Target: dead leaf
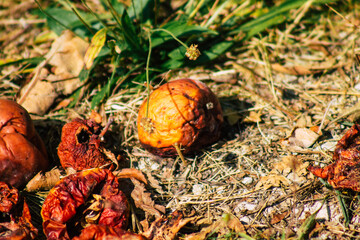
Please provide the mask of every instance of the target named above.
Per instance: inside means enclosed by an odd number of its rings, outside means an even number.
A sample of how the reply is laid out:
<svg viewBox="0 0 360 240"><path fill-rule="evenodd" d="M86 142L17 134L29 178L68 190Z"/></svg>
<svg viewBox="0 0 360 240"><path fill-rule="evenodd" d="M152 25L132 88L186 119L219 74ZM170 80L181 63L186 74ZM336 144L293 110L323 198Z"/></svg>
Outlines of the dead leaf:
<svg viewBox="0 0 360 240"><path fill-rule="evenodd" d="M57 96L61 94L68 95L83 84L79 80L78 76L85 64L84 60L84 56L89 44L84 40L76 36L70 31L64 31L62 35L57 38L53 43L43 62L39 64L31 81L22 87L18 98L20 103L31 113L43 115L53 103ZM47 63L53 66L52 71L54 72L43 74L46 70L44 67Z"/></svg>
<svg viewBox="0 0 360 240"><path fill-rule="evenodd" d="M285 66L279 64L279 63L275 63L271 65L272 70L282 73L288 74L291 75L306 75L313 74L321 72L321 70L311 70L310 68L302 66Z"/></svg>
<svg viewBox="0 0 360 240"><path fill-rule="evenodd" d="M270 224L273 224L271 225L281 222L289 213L289 211L285 211L285 212L278 214L274 214L271 219Z"/></svg>
<svg viewBox="0 0 360 240"><path fill-rule="evenodd" d="M30 113L37 114L41 115L45 113L53 103L56 98L60 95L56 92L55 88L52 83L45 81L38 81L35 85L31 90L21 105ZM28 90L29 84L21 89L20 96L21 96L27 92Z"/></svg>
<svg viewBox="0 0 360 240"><path fill-rule="evenodd" d="M228 108L224 108L223 111L224 116L226 116L226 118L229 124L233 126L234 125L240 120L243 118L239 113L233 111L235 110Z"/></svg>
<svg viewBox="0 0 360 240"><path fill-rule="evenodd" d="M55 168L45 173L41 172L40 172L31 179L28 183L25 188L25 190L31 192L43 190L48 190L55 186L55 184L59 181L62 174L62 172L57 168Z"/></svg>
<svg viewBox="0 0 360 240"><path fill-rule="evenodd" d="M252 123L261 122L262 120L261 118L262 114L258 112L251 111L249 114L249 116L246 116L245 120L244 118L244 122L248 122Z"/></svg>
<svg viewBox="0 0 360 240"><path fill-rule="evenodd" d="M160 185L159 181L151 174L151 172L149 173L145 173L151 187L153 187L158 193L163 194L164 194L164 192L161 186Z"/></svg>
<svg viewBox="0 0 360 240"><path fill-rule="evenodd" d="M307 181L307 168L309 164L308 162L303 162L295 156L287 156L282 158L280 162L275 163L272 168L268 175L260 178L259 182L256 184L255 189L259 190L263 188L268 189L272 187L290 186L295 190L302 184Z"/></svg>
<svg viewBox="0 0 360 240"><path fill-rule="evenodd" d="M134 178L146 184L148 184L147 180L144 175L141 171L133 168L125 168L118 171L112 172L119 178Z"/></svg>
<svg viewBox="0 0 360 240"><path fill-rule="evenodd" d="M214 223L207 227L203 227L200 232L196 233L188 234L190 235L185 236L184 240L205 240L209 234L214 232L221 224L221 222L219 221L214 222Z"/></svg>
<svg viewBox="0 0 360 240"><path fill-rule="evenodd" d="M186 236L185 236L184 240L203 240L207 239L208 235L212 233L218 233L221 235L226 235L229 231L230 230L237 233L243 233L245 232L245 228L243 224L241 223L239 219L229 214L225 214L225 217L213 223L206 227L202 227L201 231L197 233L190 234Z"/></svg>
<svg viewBox="0 0 360 240"><path fill-rule="evenodd" d="M176 236L180 229L184 226L189 222L195 219L197 217L187 218L184 219L184 214L180 211L175 211L167 217L162 216L157 218L151 225L150 228L145 232L141 234L150 240L171 240L175 239Z"/></svg>
<svg viewBox="0 0 360 240"><path fill-rule="evenodd" d="M230 217L228 221L227 222L227 227L233 231L238 233L243 232L245 232L245 228L244 226L238 218L234 216L228 216Z"/></svg>
<svg viewBox="0 0 360 240"><path fill-rule="evenodd" d="M134 188L132 192L131 191L131 196L134 202L136 207L141 209L146 213L155 216L160 219L161 215L165 213L165 207L161 205L155 204L155 203L151 197L151 193L146 190L144 183L141 182L134 178L131 178L132 183L134 184Z"/></svg>
<svg viewBox="0 0 360 240"><path fill-rule="evenodd" d="M313 64L308 66L299 66L301 65L295 66L285 66L281 65L278 63L271 64L271 66L272 70L283 73L291 75L298 75L296 76L303 75L307 75L319 73L325 71L325 70L336 69L340 67L343 67L347 64L343 63L336 63L336 59L330 59L329 61L323 62L315 66Z"/></svg>
<svg viewBox="0 0 360 240"><path fill-rule="evenodd" d="M64 74L73 77L77 77L80 72L83 68L85 64L84 59L85 53L89 46L89 43L82 39L76 36L69 30L65 30L53 43L51 47L53 49L57 49L57 50L53 57L50 58L49 64L54 67L53 72L56 75L62 75Z"/></svg>
<svg viewBox="0 0 360 240"><path fill-rule="evenodd" d="M54 111L66 108L73 100L73 98L68 98L66 99L65 99L59 102L55 108L54 107Z"/></svg>
<svg viewBox="0 0 360 240"><path fill-rule="evenodd" d="M272 187L276 187L287 186L290 184L290 180L288 179L284 176L283 175L270 172L267 176L263 176L256 185L254 190L258 190L264 188L264 189L268 189Z"/></svg>
<svg viewBox="0 0 360 240"><path fill-rule="evenodd" d="M111 151L104 148L99 148L100 151L110 160L115 164L116 168L117 170L119 165L119 164L117 159L113 153ZM106 165L108 165L107 163Z"/></svg>
<svg viewBox="0 0 360 240"><path fill-rule="evenodd" d="M290 137L281 141L282 144L286 146L295 147L308 148L312 146L317 140L320 136L321 135L317 133L310 129L303 127L301 128L295 128L292 132Z"/></svg>

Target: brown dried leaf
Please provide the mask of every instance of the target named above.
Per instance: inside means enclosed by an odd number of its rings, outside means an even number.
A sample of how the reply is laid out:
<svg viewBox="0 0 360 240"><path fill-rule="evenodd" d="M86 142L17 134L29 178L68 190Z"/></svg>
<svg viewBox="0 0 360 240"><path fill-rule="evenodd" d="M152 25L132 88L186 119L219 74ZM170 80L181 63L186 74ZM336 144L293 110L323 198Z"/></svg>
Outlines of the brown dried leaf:
<svg viewBox="0 0 360 240"><path fill-rule="evenodd" d="M118 169L119 163L115 156L111 151L106 149L102 147L103 148L99 148L99 151L103 153L109 160L114 163L116 167L115 169Z"/></svg>
<svg viewBox="0 0 360 240"><path fill-rule="evenodd" d="M201 231L198 233L188 234L190 235L185 236L184 240L205 240L209 234L217 232L221 235L225 235L230 230L237 233L245 232L245 228L238 218L235 217L228 214L226 214L225 217L213 223L206 227L203 227Z"/></svg>
<svg viewBox="0 0 360 240"><path fill-rule="evenodd" d="M245 228L244 226L238 218L233 216L230 216L230 218L227 222L227 227L233 231L239 233L241 232L245 232Z"/></svg>
<svg viewBox="0 0 360 240"><path fill-rule="evenodd" d="M281 222L289 213L289 211L285 211L285 212L278 214L274 214L271 219L270 224L275 224Z"/></svg>
<svg viewBox="0 0 360 240"><path fill-rule="evenodd" d="M53 84L49 82L45 81L38 81L29 93L22 104L23 107L30 113L41 115L45 113L53 103L59 94L57 93ZM20 96L24 95L28 90L29 85L26 85L21 89Z"/></svg>
<svg viewBox="0 0 360 240"><path fill-rule="evenodd" d="M135 178L135 179L140 181L146 184L148 184L147 180L143 173L139 170L131 168L125 168L118 171L112 172L119 178Z"/></svg>
<svg viewBox="0 0 360 240"><path fill-rule="evenodd" d="M338 67L343 67L347 64L341 63L337 63L336 64L335 59L330 59L329 61L320 63L318 66L314 66L313 64L308 66L299 66L301 65L295 66L285 66L281 65L278 63L271 64L271 66L272 70L283 73L291 75L298 75L296 76L302 75L306 75L319 73L326 70L340 68Z"/></svg>
<svg viewBox="0 0 360 240"><path fill-rule="evenodd" d="M272 187L276 187L287 186L290 184L290 180L285 177L285 176L278 174L270 172L267 176L263 176L256 185L254 190L258 190L264 188L264 189L268 189Z"/></svg>
<svg viewBox="0 0 360 240"><path fill-rule="evenodd" d="M131 196L134 202L136 207L141 209L147 213L148 214L156 216L159 219L161 215L165 213L165 207L161 205L155 204L155 203L151 197L151 193L147 192L144 183L141 182L134 178L131 178L132 183L134 184L134 188L132 192L131 191Z"/></svg>
<svg viewBox="0 0 360 240"><path fill-rule="evenodd" d="M308 148L312 146L317 140L320 136L318 133L313 131L313 130L306 128L302 127L304 128L295 128L292 132L290 137L282 141L282 144L286 146L295 147Z"/></svg>
<svg viewBox="0 0 360 240"><path fill-rule="evenodd" d="M28 112L41 115L45 113L59 94L69 95L76 89L82 85L78 77L80 72L84 66L84 56L89 44L82 39L76 36L70 31L63 31L65 32L54 41L49 52L45 57L46 58L36 69L33 79L21 89L19 96L19 101L28 111ZM47 64L53 65L53 74L49 74L43 67Z"/></svg>
<svg viewBox="0 0 360 240"><path fill-rule="evenodd" d="M184 219L183 213L179 211L174 211L170 216L166 217L162 216L163 217L158 217L151 225L149 229L145 232L141 234L150 240L171 240L175 239L176 236L180 229L184 226L189 222L195 219L195 217L190 218L186 218Z"/></svg>
<svg viewBox="0 0 360 240"><path fill-rule="evenodd" d="M164 194L164 192L161 187L159 181L150 173L152 172L148 172L147 174L146 172L146 176L149 183L151 187L153 187L158 193L163 194Z"/></svg>
<svg viewBox="0 0 360 240"><path fill-rule="evenodd" d="M282 158L280 162L275 163L272 168L272 169L267 176L262 177L256 185L256 190L263 188L267 189L273 187L290 186L296 188L306 181L307 181L307 170L308 164L307 162L303 162L295 156L287 156Z"/></svg>
<svg viewBox="0 0 360 240"><path fill-rule="evenodd" d="M282 73L283 73L291 75L307 75L317 73L322 71L320 70L312 70L308 67L300 66L285 66L279 64L279 63L275 63L271 65L272 70Z"/></svg>
<svg viewBox="0 0 360 240"><path fill-rule="evenodd" d="M33 192L43 190L48 190L52 188L59 181L62 174L62 172L57 168L55 168L45 173L41 172L40 172L33 178L28 182L25 188L26 191Z"/></svg>

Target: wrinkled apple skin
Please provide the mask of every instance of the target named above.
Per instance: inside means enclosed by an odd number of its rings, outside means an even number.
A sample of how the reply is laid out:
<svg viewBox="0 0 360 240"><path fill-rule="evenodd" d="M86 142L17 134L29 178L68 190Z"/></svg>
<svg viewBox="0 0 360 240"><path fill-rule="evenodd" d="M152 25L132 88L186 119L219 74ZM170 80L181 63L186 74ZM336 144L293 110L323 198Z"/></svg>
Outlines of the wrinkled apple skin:
<svg viewBox="0 0 360 240"><path fill-rule="evenodd" d="M70 122L64 125L62 129L61 141L58 148L58 154L61 164L64 169L68 168L72 168L78 171L93 168L100 167L106 164L112 163L106 157L101 150L103 144L102 143L99 137L102 129L101 125L97 123L92 119L85 120L77 118Z"/></svg>
<svg viewBox="0 0 360 240"><path fill-rule="evenodd" d="M46 149L43 142L37 133L30 117L26 110L14 101L0 99L0 180L17 188L22 187L38 172L47 168L48 164Z"/></svg>
<svg viewBox="0 0 360 240"><path fill-rule="evenodd" d="M149 98L148 114L146 117L147 100L144 101L140 108L137 121L139 141L145 149L154 154L165 157L170 156L175 156L177 153L174 144L178 144L184 154L198 150L205 146L213 143L219 139L220 135L221 126L223 122L223 118L221 106L215 94L203 83L197 80L185 79L181 79L168 82L152 92Z"/></svg>

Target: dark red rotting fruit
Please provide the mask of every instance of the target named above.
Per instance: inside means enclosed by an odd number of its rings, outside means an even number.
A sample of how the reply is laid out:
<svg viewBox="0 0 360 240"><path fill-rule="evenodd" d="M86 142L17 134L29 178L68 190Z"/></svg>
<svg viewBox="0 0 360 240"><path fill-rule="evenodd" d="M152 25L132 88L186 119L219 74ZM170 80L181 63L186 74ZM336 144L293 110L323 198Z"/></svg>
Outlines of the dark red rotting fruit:
<svg viewBox="0 0 360 240"><path fill-rule="evenodd" d="M108 240L112 239L121 240L145 240L147 239L143 236L139 234L129 232L124 230L120 228L116 228L102 225L90 225L82 230L80 235L77 237L73 238L73 240Z"/></svg>
<svg viewBox="0 0 360 240"><path fill-rule="evenodd" d="M93 168L100 167L106 164L111 163L111 161L107 159L105 155L102 151L102 144L100 135L103 129L100 124L91 118L86 120L76 119L68 123L63 126L62 131L61 141L58 148L58 154L61 164L65 169L70 167L76 170L81 170Z"/></svg>
<svg viewBox="0 0 360 240"><path fill-rule="evenodd" d="M0 99L0 180L18 188L22 187L38 172L46 169L48 165L47 155L45 145L37 133L30 117L26 110L14 101Z"/></svg>
<svg viewBox="0 0 360 240"><path fill-rule="evenodd" d="M119 184L117 179L110 170L105 169L95 168L76 173L68 176L64 178L51 189L43 205L41 212L43 220L43 229L46 236L49 240L54 239L70 239L69 232L74 232L75 226L71 225L71 220L77 215L83 216L81 208L85 206L87 201L95 194L101 195L104 202L98 210L99 214L96 220L96 224L125 229L127 227L129 215L129 205L125 195L119 188Z"/></svg>
<svg viewBox="0 0 360 240"><path fill-rule="evenodd" d="M9 221L3 221L0 214L0 240L24 240L35 239L37 235L38 231L31 223L31 217L29 209L27 204L22 196L20 196L18 190L14 188L3 182L0 182L0 211L9 218Z"/></svg>
<svg viewBox="0 0 360 240"><path fill-rule="evenodd" d="M330 185L337 189L351 189L355 191L360 191L360 125L354 124L337 143L333 157L333 163L323 168L311 166L308 167L308 170L312 172L316 176L324 179L328 181Z"/></svg>

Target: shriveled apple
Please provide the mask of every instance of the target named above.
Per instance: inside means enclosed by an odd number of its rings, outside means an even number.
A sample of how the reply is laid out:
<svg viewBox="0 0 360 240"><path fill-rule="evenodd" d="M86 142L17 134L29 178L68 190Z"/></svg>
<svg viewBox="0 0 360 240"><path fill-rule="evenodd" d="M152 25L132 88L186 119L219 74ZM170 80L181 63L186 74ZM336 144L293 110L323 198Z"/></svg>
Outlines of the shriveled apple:
<svg viewBox="0 0 360 240"><path fill-rule="evenodd" d="M157 155L164 156L175 156L177 153L175 146L178 146L183 154L198 150L205 146L213 143L219 139L220 135L220 129L223 122L223 118L221 106L215 94L203 83L196 80L184 79L171 81L161 86L150 94L149 99L144 101L140 108L137 122L139 139L142 146L150 152Z"/></svg>

